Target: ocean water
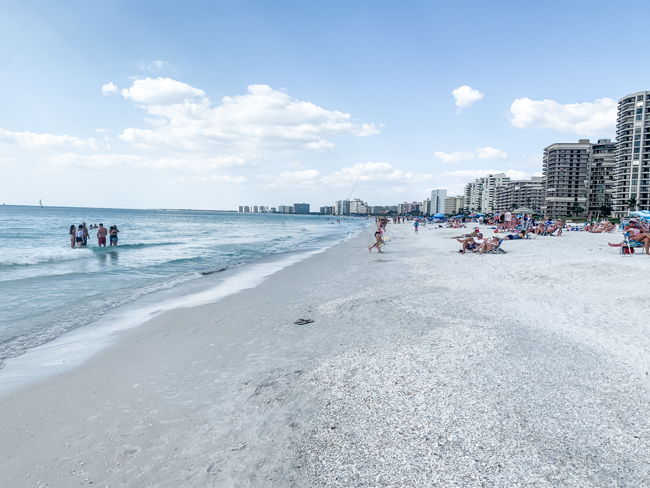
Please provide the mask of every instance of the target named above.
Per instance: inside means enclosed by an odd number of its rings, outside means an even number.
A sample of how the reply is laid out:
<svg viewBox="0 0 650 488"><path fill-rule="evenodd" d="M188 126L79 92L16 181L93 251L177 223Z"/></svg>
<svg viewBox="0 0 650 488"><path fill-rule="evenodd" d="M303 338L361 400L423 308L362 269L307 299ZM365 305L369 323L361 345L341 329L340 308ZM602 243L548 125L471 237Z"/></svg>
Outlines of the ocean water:
<svg viewBox="0 0 650 488"><path fill-rule="evenodd" d="M49 342L72 330L91 324L107 312L147 295L208 277L221 270L254 263L261 258L276 254L312 251L328 247L351 235L356 234L369 223L363 219L348 219L337 223L334 217L303 215L246 214L222 212L36 207L0 206L0 366L9 358L19 356L29 349ZM88 226L102 222L105 227L116 224L120 230L118 247L97 248L96 230L91 230L87 248L71 249L68 229L85 221Z"/></svg>

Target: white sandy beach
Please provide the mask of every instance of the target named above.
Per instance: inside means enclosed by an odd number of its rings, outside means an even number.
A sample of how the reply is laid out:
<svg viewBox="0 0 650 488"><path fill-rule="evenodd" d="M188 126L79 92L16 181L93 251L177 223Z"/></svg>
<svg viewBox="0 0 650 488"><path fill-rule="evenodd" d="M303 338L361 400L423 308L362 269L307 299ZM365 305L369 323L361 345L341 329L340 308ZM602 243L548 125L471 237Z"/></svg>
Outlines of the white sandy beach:
<svg viewBox="0 0 650 488"><path fill-rule="evenodd" d="M211 304L168 311L141 326L117 333L113 344L74 369L0 395L0 487L150 486L163 487L215 486L488 486L555 487L650 486L650 327L647 321L650 256L623 256L606 243L619 241L621 236L578 233L503 243L506 255L458 255L457 229L422 228L417 236L409 224L389 226L384 255L367 253L372 231L277 272L261 284ZM294 325L298 318L313 318L311 325Z"/></svg>

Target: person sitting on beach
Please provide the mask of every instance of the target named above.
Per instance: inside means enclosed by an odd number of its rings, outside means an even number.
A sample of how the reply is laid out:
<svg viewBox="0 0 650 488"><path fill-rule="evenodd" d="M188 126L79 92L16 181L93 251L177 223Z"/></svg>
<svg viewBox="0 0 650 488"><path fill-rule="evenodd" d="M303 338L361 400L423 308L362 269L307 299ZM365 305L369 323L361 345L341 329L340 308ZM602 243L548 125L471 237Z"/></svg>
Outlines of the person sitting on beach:
<svg viewBox="0 0 650 488"><path fill-rule="evenodd" d="M501 240L497 237L491 237L482 242L478 249L479 254L483 254L485 252L490 252L501 245Z"/></svg>
<svg viewBox="0 0 650 488"><path fill-rule="evenodd" d="M476 237L477 238L470 237L466 239L456 239L464 246L460 252L463 254L465 254L467 250L473 250L478 249L483 242L483 235L479 232Z"/></svg>

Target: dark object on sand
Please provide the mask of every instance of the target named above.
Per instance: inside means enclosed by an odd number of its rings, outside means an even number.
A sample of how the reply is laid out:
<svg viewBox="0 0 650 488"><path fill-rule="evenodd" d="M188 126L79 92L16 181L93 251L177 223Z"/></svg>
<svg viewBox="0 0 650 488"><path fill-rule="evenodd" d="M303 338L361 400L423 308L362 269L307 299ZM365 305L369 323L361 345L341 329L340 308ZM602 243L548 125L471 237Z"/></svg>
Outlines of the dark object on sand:
<svg viewBox="0 0 650 488"><path fill-rule="evenodd" d="M303 319L301 318L294 322L294 324L300 325L304 325L310 323L311 323L315 322L311 319Z"/></svg>

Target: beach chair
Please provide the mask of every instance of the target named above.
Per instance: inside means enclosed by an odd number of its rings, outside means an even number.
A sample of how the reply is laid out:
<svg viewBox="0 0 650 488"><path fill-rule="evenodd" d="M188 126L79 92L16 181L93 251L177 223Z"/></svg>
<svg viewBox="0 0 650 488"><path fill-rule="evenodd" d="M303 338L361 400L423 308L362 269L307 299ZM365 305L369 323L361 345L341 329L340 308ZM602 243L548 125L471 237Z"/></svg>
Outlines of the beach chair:
<svg viewBox="0 0 650 488"><path fill-rule="evenodd" d="M641 242L635 241L630 239L630 232L625 232L624 237L623 244L620 249L621 254L631 254L635 253L635 249L640 248L642 254L645 250L645 245Z"/></svg>

